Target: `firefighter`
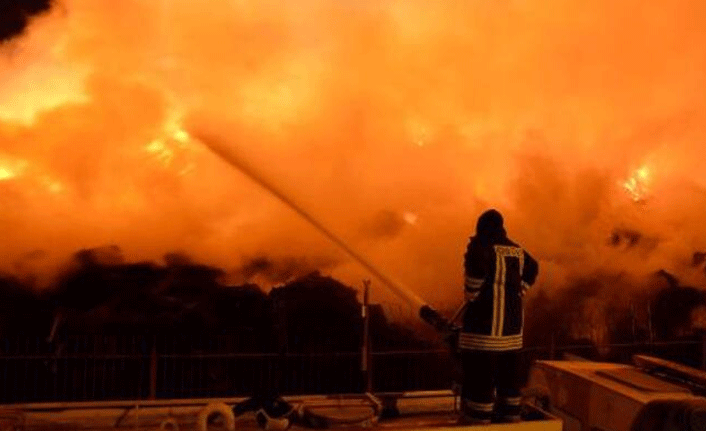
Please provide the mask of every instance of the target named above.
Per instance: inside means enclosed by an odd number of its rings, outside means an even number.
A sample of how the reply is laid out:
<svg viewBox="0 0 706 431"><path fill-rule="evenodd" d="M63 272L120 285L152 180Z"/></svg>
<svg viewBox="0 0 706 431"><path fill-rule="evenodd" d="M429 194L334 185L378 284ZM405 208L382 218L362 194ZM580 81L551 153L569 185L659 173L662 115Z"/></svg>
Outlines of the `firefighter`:
<svg viewBox="0 0 706 431"><path fill-rule="evenodd" d="M497 211L492 209L483 213L478 219L475 236L471 237L464 259L465 273L465 298L467 305L463 315L463 326L458 339L463 371L461 423L515 422L520 420L520 386L521 382L520 351L523 346L523 314L522 297L534 282L538 273L538 264L523 248L508 239L503 224L503 216Z"/></svg>

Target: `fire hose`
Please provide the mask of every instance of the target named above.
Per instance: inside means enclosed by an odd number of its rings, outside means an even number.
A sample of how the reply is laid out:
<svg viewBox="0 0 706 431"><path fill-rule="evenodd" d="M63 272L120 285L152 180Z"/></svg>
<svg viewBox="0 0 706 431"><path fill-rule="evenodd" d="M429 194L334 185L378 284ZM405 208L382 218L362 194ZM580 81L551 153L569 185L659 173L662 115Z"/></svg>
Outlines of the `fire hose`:
<svg viewBox="0 0 706 431"><path fill-rule="evenodd" d="M231 408L223 402L214 402L204 407L199 413L197 417L197 429L200 431L207 431L209 427L209 423L213 418L218 417L223 420L225 429L229 431L235 431L235 417Z"/></svg>
<svg viewBox="0 0 706 431"><path fill-rule="evenodd" d="M303 218L377 278L389 290L417 310L420 318L433 327L443 335L445 341L453 343L454 335L459 330L453 322L464 309L466 304L458 311L452 320L448 320L407 287L385 274L372 263L362 254L355 250L340 237L323 224L290 195L271 181L233 145L217 130L224 130L233 129L222 124L222 129L216 129L211 121L205 122L193 118L188 128L189 135L198 140L222 160L258 184Z"/></svg>
<svg viewBox="0 0 706 431"><path fill-rule="evenodd" d="M322 404L318 402L307 403L303 402L292 404L276 395L264 395L260 394L240 402L233 407L233 414L237 417L249 412L254 413L257 424L260 428L268 430L284 430L293 425L310 429L325 429L336 426L351 426L356 425L368 427L378 419L383 408L377 399L366 394L365 400L372 403L364 406L362 413L359 408L353 416L349 413L341 415L331 411L331 407L340 408L341 399L336 400L335 403Z"/></svg>

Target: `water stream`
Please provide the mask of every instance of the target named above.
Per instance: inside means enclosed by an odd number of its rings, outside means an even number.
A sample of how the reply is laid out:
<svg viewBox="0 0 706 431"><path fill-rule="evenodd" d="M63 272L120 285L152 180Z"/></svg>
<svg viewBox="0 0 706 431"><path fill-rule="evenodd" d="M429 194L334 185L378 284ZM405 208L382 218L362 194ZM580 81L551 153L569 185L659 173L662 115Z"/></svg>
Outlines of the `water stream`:
<svg viewBox="0 0 706 431"><path fill-rule="evenodd" d="M237 146L219 133L215 132L208 127L192 126L188 131L191 136L198 140L224 161L254 181L303 218L360 264L378 279L383 285L400 298L416 309L421 308L427 304L410 289L386 274L359 252L353 248L337 234L328 228L291 196L285 192L272 181L240 152Z"/></svg>

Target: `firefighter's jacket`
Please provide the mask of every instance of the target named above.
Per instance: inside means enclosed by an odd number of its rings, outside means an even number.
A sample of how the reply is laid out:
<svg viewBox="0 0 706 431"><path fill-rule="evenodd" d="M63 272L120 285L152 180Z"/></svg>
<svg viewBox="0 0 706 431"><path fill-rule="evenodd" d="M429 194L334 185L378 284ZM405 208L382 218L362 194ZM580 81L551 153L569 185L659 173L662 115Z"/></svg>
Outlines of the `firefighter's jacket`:
<svg viewBox="0 0 706 431"><path fill-rule="evenodd" d="M503 235L502 237L491 241L482 241L475 237L471 238L465 256L465 299L469 302L463 317L463 329L459 337L459 348L464 349L492 351L504 351L522 349L523 322L524 318L523 314L522 297L534 282L538 273L538 264L526 251Z"/></svg>

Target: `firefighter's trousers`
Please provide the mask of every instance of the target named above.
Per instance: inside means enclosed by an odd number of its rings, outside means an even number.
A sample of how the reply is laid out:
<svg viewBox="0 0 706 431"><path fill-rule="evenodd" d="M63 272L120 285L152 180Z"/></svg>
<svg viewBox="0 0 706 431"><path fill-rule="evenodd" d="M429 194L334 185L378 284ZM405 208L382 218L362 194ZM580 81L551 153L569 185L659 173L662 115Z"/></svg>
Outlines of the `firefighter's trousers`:
<svg viewBox="0 0 706 431"><path fill-rule="evenodd" d="M470 350L462 349L461 353L464 378L461 392L463 414L475 420L484 421L496 420L501 421L520 421L520 415L521 355L520 350L515 350L498 352L494 351Z"/></svg>

